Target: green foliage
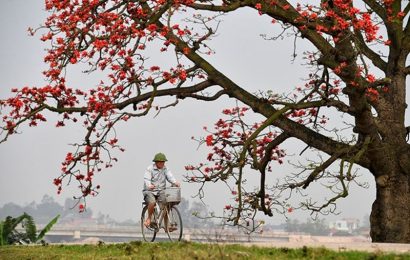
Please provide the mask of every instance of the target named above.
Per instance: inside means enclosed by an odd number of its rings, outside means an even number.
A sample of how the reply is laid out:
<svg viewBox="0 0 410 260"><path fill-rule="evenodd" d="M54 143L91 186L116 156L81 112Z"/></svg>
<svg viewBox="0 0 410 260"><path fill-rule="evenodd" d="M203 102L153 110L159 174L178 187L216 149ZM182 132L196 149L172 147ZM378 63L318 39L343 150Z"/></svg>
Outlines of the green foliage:
<svg viewBox="0 0 410 260"><path fill-rule="evenodd" d="M24 214L16 218L14 218L10 216L6 217L5 221L3 223L1 237L2 235L2 245L12 244L19 241L23 239L23 237L20 233L15 230L18 225L26 218L27 214L24 213Z"/></svg>
<svg viewBox="0 0 410 260"><path fill-rule="evenodd" d="M62 245L19 247L8 246L0 248L0 259L68 259L109 259L259 259L332 259L409 259L409 253L403 254L386 253L379 251L373 253L353 251L342 251L338 252L321 247L317 248L304 247L296 249L283 247L279 248L235 245L229 244L192 243L188 242L174 243L146 243L137 241L132 243L118 244L78 245Z"/></svg>
<svg viewBox="0 0 410 260"><path fill-rule="evenodd" d="M5 240L3 236L3 230L4 222L2 221L0 221L0 246L6 245L5 244Z"/></svg>
<svg viewBox="0 0 410 260"><path fill-rule="evenodd" d="M25 213L22 215L25 215L25 219L23 220L22 225L24 227L26 232L26 236L29 241L33 241L33 243L36 239L36 232L37 234L36 226L32 217L32 216L29 215Z"/></svg>
<svg viewBox="0 0 410 260"><path fill-rule="evenodd" d="M42 231L41 231L37 237L37 231L35 223L33 217L26 213L16 218L10 217L12 216L7 216L5 220L0 222L0 246L7 245L26 243L35 243L42 239L45 235L57 221L60 215L58 215L48 223ZM19 224L21 224L25 231L25 233L19 233L16 229Z"/></svg>
<svg viewBox="0 0 410 260"><path fill-rule="evenodd" d="M61 215L58 215L50 221L41 231L37 237L35 241L36 242L37 242L43 238L47 232L51 230L52 226L57 222L60 216Z"/></svg>

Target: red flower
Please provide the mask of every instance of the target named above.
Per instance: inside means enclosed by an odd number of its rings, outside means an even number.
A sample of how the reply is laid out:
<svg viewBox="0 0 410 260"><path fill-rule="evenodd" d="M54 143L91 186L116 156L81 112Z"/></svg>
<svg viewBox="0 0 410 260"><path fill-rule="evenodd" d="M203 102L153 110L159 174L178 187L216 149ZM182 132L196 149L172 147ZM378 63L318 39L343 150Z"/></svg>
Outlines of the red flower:
<svg viewBox="0 0 410 260"><path fill-rule="evenodd" d="M118 139L116 138L112 139L108 142L112 145L113 145L117 143L118 141Z"/></svg>
<svg viewBox="0 0 410 260"><path fill-rule="evenodd" d="M222 112L223 114L228 115L232 114L232 111L229 109L224 109Z"/></svg>
<svg viewBox="0 0 410 260"><path fill-rule="evenodd" d="M77 58L75 57L71 57L70 59L70 63L74 64L77 63Z"/></svg>
<svg viewBox="0 0 410 260"><path fill-rule="evenodd" d="M185 70L181 70L179 73L179 79L183 81L184 80L187 78L187 74Z"/></svg>
<svg viewBox="0 0 410 260"><path fill-rule="evenodd" d="M402 18L406 15L405 14L402 10L401 12L398 12L397 15L398 18Z"/></svg>
<svg viewBox="0 0 410 260"><path fill-rule="evenodd" d="M146 28L151 32L153 32L157 30L157 26L155 24L151 24Z"/></svg>
<svg viewBox="0 0 410 260"><path fill-rule="evenodd" d="M62 181L61 180L61 179L55 178L57 179L54 179L53 183L55 184L53 185L60 186Z"/></svg>
<svg viewBox="0 0 410 260"><path fill-rule="evenodd" d="M213 144L213 136L212 135L208 135L206 138L206 142L207 146L212 146Z"/></svg>
<svg viewBox="0 0 410 260"><path fill-rule="evenodd" d="M370 74L369 73L366 77L367 81L371 83L376 81L376 79L374 75Z"/></svg>
<svg viewBox="0 0 410 260"><path fill-rule="evenodd" d="M56 125L56 127L60 127L65 126L64 122L62 121L58 121Z"/></svg>
<svg viewBox="0 0 410 260"><path fill-rule="evenodd" d="M92 150L92 147L88 145L85 147L85 154L88 154L86 155L91 154Z"/></svg>
<svg viewBox="0 0 410 260"><path fill-rule="evenodd" d="M293 212L293 208L291 207L287 209L288 213L292 213Z"/></svg>
<svg viewBox="0 0 410 260"><path fill-rule="evenodd" d="M192 170L190 171L194 170L194 166L190 165L186 165L188 166L185 166L185 170L188 170L186 171L190 170Z"/></svg>
<svg viewBox="0 0 410 260"><path fill-rule="evenodd" d="M101 50L103 48L108 46L108 42L105 40L100 40L98 39L93 42L95 43L93 43L97 50Z"/></svg>

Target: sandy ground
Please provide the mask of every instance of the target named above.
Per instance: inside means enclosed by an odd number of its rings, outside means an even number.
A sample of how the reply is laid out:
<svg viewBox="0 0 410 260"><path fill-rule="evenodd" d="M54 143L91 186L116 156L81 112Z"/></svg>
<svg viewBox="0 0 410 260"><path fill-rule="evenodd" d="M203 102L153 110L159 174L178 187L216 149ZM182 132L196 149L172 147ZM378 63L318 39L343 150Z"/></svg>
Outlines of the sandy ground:
<svg viewBox="0 0 410 260"><path fill-rule="evenodd" d="M384 243L358 242L279 242L269 243L263 242L265 243L246 243L250 246L254 245L266 247L271 247L280 248L284 247L289 248L302 248L303 246L312 247L324 247L332 250L341 251L352 251L350 250L373 252L383 252L406 253L410 253L410 244Z"/></svg>

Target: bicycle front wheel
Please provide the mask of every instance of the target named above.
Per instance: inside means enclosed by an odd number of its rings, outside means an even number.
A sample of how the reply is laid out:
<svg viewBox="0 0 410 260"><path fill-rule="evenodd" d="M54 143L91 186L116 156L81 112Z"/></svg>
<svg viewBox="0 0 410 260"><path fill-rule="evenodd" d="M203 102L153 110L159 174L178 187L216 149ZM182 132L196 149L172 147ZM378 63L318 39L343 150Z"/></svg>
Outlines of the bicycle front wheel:
<svg viewBox="0 0 410 260"><path fill-rule="evenodd" d="M141 228L142 234L144 241L148 242L152 242L155 240L158 229L156 217L157 213L155 208L155 210L151 219L151 225L148 227L146 227L144 223L145 221L148 217L148 206L145 206L142 211L141 218L140 223L141 221Z"/></svg>
<svg viewBox="0 0 410 260"><path fill-rule="evenodd" d="M168 236L171 241L180 241L182 237L183 231L183 225L181 216L177 208L173 206L169 209L167 216L167 223L166 232Z"/></svg>

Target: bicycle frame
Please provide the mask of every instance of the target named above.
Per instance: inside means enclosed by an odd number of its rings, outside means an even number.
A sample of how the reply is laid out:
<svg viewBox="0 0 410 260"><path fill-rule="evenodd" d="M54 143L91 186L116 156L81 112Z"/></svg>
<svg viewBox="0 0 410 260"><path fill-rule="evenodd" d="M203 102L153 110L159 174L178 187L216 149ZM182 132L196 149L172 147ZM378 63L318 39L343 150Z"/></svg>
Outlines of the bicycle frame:
<svg viewBox="0 0 410 260"><path fill-rule="evenodd" d="M143 210L141 216L141 227L142 231L143 239L148 242L152 242L156 239L156 235L163 227L168 237L172 241L180 241L182 237L183 226L182 225L182 220L179 212L174 203L170 203L168 202L161 206L159 203L156 203L153 214L152 213L151 225L147 228L144 223L146 218L148 215L148 206L143 202Z"/></svg>

